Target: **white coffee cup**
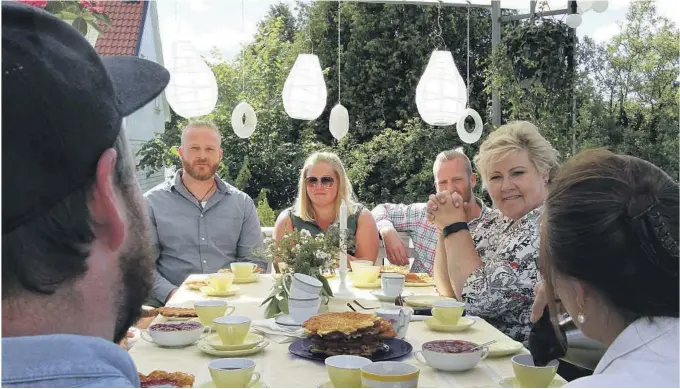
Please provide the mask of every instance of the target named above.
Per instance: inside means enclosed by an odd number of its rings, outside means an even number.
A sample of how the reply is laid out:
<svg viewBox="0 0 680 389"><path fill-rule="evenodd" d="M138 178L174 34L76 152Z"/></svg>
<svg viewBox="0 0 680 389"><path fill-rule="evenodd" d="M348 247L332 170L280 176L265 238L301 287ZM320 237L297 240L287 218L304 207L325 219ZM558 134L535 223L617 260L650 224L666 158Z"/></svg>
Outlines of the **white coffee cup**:
<svg viewBox="0 0 680 389"><path fill-rule="evenodd" d="M319 296L321 290L323 285L320 280L311 276L299 273L292 274L286 273L283 277L283 286L290 297L299 298L311 298ZM288 278L292 278L291 286L288 290L287 283Z"/></svg>
<svg viewBox="0 0 680 389"><path fill-rule="evenodd" d="M385 320L389 321L394 329L397 333L397 339L404 339L406 335L413 312L413 309L409 307L401 307L395 306L393 307L384 307L376 310L376 314Z"/></svg>
<svg viewBox="0 0 680 389"><path fill-rule="evenodd" d="M299 298L293 297L289 297L288 302L288 307L289 313L294 321L297 323L302 323L318 313L321 303L321 299L320 295L315 297L305 297Z"/></svg>
<svg viewBox="0 0 680 389"><path fill-rule="evenodd" d="M382 291L385 296L396 297L402 294L404 287L405 280L405 276L401 274L393 273L385 273L381 275L382 281Z"/></svg>

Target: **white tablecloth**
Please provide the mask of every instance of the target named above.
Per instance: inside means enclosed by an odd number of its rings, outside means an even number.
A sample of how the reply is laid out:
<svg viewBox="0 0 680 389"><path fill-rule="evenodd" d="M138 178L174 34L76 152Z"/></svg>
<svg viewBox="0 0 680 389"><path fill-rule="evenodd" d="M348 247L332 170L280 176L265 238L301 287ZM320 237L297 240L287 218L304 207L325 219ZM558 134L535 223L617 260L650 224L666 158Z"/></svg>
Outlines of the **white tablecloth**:
<svg viewBox="0 0 680 389"><path fill-rule="evenodd" d="M329 380L324 364L296 357L288 352L289 343L278 343L270 341L269 346L259 353L246 357L254 360L257 364L256 371L260 372L264 382L270 387L312 388ZM210 380L208 365L210 361L217 358L203 353L194 345L179 349L162 348L140 339L129 352L141 373L147 374L154 369L185 372L196 376L195 386ZM513 376L510 357L488 358L477 365L474 369L460 373L442 372L423 365L411 355L400 360L419 366L421 370L419 387L499 387L499 381L503 378ZM506 336L483 320L479 319L468 331L453 333L440 333L431 331L422 321L412 321L405 340L412 344L414 351L418 350L424 342L440 339L460 339L480 343L493 340L507 339ZM248 316L255 320L264 318L264 307L259 307L274 281L271 275L262 275L257 283L239 285L240 291L236 296L224 298L236 307L234 315ZM199 291L190 290L183 285L172 298L167 305L192 307L195 300L213 299L202 295ZM379 302L366 289L352 289L364 307L378 306ZM404 290L418 294L435 294L434 287L412 287ZM329 309L334 311L349 310L344 302L332 301ZM335 291L339 282L337 278L329 281ZM206 276L192 275L188 279Z"/></svg>

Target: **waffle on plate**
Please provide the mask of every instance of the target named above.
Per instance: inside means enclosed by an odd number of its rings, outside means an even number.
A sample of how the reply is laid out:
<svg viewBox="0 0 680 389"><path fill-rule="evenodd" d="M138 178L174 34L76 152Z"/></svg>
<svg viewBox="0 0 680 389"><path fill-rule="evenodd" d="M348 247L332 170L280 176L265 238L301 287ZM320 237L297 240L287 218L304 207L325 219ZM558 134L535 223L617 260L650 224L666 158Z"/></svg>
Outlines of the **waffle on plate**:
<svg viewBox="0 0 680 389"><path fill-rule="evenodd" d="M185 283L187 287L194 289L199 289L202 287L210 285L208 280L193 280L191 281L186 281Z"/></svg>
<svg viewBox="0 0 680 389"><path fill-rule="evenodd" d="M426 273L410 273L406 275L405 282L408 283L431 283L434 281L433 278Z"/></svg>
<svg viewBox="0 0 680 389"><path fill-rule="evenodd" d="M145 375L139 372L139 377L142 388L160 387L190 388L193 386L195 379L194 375L178 372L173 372L173 373L161 370L154 370L149 375Z"/></svg>
<svg viewBox="0 0 680 389"><path fill-rule="evenodd" d="M370 357L384 347L382 340L386 338L392 338L397 335L390 323L376 315L356 312L331 312L315 316L304 322L303 327L312 344L311 352L330 356L337 355L357 355Z"/></svg>
<svg viewBox="0 0 680 389"><path fill-rule="evenodd" d="M381 266L381 268L380 272L383 273L396 273L406 275L409 273L409 268L408 266L388 265L383 265L385 266Z"/></svg>
<svg viewBox="0 0 680 389"><path fill-rule="evenodd" d="M164 317L169 318L167 317L176 318L189 318L198 317L194 308L167 307L162 307L157 309L157 312Z"/></svg>

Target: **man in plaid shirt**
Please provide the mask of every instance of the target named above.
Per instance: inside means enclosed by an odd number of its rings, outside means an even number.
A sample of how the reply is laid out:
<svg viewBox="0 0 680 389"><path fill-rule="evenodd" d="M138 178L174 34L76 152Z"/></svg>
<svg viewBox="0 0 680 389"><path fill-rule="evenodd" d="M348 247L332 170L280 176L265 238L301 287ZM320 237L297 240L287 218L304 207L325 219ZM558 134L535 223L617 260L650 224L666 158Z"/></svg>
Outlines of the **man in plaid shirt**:
<svg viewBox="0 0 680 389"><path fill-rule="evenodd" d="M404 246L398 232L407 232L414 243L415 255L414 261L410 271L414 273L427 273L432 276L436 247L439 234L437 228L428 222L425 202L406 205L402 204L381 204L375 207L372 212L384 244L387 256L391 264L398 265L409 265L408 248ZM477 176L473 173L470 160L460 149L443 151L436 157L433 167L436 191L458 192L471 205L468 220L469 229L473 230L476 225L486 212L486 207L480 199L475 197L473 202L473 195L472 188L476 185Z"/></svg>

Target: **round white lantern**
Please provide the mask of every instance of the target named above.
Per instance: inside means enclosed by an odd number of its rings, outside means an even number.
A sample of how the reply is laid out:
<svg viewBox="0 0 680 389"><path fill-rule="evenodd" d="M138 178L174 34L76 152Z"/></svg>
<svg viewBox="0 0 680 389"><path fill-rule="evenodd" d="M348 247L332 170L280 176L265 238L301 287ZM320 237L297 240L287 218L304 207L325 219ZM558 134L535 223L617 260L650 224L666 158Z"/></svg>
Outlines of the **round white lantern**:
<svg viewBox="0 0 680 389"><path fill-rule="evenodd" d="M566 18L566 23L569 27L574 28L576 28L581 25L582 21L582 16L578 14L569 14Z"/></svg>
<svg viewBox="0 0 680 389"><path fill-rule="evenodd" d="M343 138L348 132L349 126L349 115L347 109L339 103L330 111L329 128L331 133L335 138L339 140Z"/></svg>
<svg viewBox="0 0 680 389"><path fill-rule="evenodd" d="M577 11L580 15L586 12L591 9L593 5L593 1L577 1Z"/></svg>
<svg viewBox="0 0 680 389"><path fill-rule="evenodd" d="M471 144L477 142L480 138L482 133L483 127L483 123L480 116L475 109L467 109L464 115L460 117L458 121L456 126L458 135L461 140L466 143ZM465 128L465 121L467 116L471 116L475 123L475 127L472 132L468 132Z"/></svg>
<svg viewBox="0 0 680 389"><path fill-rule="evenodd" d="M171 75L169 85L165 90L166 97L170 106L179 115L185 118L191 118L206 115L213 111L217 101L218 93L217 83L214 74L205 62L196 51L191 43L187 41L180 41L173 44L171 54L165 64Z"/></svg>
<svg viewBox="0 0 680 389"><path fill-rule="evenodd" d="M257 123L257 118L254 109L245 101L241 101L234 109L232 113L231 122L234 133L241 138L249 138L255 130Z"/></svg>
<svg viewBox="0 0 680 389"><path fill-rule="evenodd" d="M305 120L313 120L319 117L322 113L326 105L327 93L325 82L318 57L312 54L299 54L284 84L282 93L284 109L291 118Z"/></svg>
<svg viewBox="0 0 680 389"><path fill-rule="evenodd" d="M600 13L605 12L608 8L608 1L604 0L595 0L593 3L592 8L595 12Z"/></svg>
<svg viewBox="0 0 680 389"><path fill-rule="evenodd" d="M453 60L451 52L447 51L433 51L427 66L416 88L416 104L420 115L426 123L436 126L446 126L455 124L464 113L466 109L467 99L466 86Z"/></svg>

